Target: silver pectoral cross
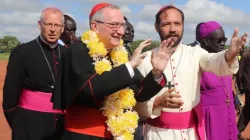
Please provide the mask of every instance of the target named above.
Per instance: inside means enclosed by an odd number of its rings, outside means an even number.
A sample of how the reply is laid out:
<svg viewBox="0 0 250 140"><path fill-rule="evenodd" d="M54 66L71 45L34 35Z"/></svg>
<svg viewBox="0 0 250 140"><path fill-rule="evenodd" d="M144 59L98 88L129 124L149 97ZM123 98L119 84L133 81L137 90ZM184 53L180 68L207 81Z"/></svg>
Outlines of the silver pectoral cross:
<svg viewBox="0 0 250 140"><path fill-rule="evenodd" d="M228 107L230 106L230 103L231 101L227 95L227 98L225 102L226 102Z"/></svg>
<svg viewBox="0 0 250 140"><path fill-rule="evenodd" d="M172 85L170 80L169 82L168 80L167 85L164 86L169 88L167 89L171 89L171 87L175 87L173 83Z"/></svg>

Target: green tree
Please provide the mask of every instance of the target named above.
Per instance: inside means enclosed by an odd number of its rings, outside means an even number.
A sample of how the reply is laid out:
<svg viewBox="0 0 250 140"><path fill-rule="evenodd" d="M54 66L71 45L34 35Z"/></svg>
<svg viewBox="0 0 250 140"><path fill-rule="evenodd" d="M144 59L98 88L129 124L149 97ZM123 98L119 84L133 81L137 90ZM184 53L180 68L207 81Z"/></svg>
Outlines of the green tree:
<svg viewBox="0 0 250 140"><path fill-rule="evenodd" d="M15 47L21 44L21 43L18 39L17 37L13 36L5 36L2 38L0 38L0 50L4 50L4 52L10 53Z"/></svg>
<svg viewBox="0 0 250 140"><path fill-rule="evenodd" d="M152 41L152 43L147 47L143 49L143 52L150 50L159 46L160 44L160 42L158 41ZM140 44L142 41L145 41L143 40L135 40L137 41L133 41L131 44L130 42L131 48L132 53Z"/></svg>

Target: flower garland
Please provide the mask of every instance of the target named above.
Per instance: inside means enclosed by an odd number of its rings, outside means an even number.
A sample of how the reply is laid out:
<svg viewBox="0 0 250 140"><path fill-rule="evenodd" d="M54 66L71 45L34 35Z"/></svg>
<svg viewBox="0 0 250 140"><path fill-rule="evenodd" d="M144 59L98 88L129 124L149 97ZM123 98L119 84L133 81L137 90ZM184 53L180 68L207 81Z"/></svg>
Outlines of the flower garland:
<svg viewBox="0 0 250 140"><path fill-rule="evenodd" d="M137 123L139 118L138 113L132 110L136 103L133 90L129 89L128 87L117 92L112 94L105 99L103 103L103 115L107 117L106 123L108 127L108 131L110 131L114 137L115 140L133 140L134 136L133 134L138 125ZM112 66L110 61L107 56L108 52L103 43L99 41L99 36L94 32L90 30L84 32L81 38L82 42L86 44L86 45L89 50L89 55L93 58L94 62L94 67L97 74L101 74L106 71L111 71L112 67L116 67L127 62L128 62L128 53L123 44L123 40L121 40L119 46L112 49L110 53L110 58L114 66Z"/></svg>

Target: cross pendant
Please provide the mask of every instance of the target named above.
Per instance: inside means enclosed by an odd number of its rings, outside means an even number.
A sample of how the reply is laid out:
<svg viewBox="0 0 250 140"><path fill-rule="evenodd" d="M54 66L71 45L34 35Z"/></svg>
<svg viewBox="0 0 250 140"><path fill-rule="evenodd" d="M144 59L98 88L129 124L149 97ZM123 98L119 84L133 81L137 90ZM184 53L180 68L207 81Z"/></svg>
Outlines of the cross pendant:
<svg viewBox="0 0 250 140"><path fill-rule="evenodd" d="M169 88L167 89L171 89L171 87L175 87L172 83L171 85L171 81L168 81L168 84L164 86L167 87Z"/></svg>
<svg viewBox="0 0 250 140"><path fill-rule="evenodd" d="M231 101L227 95L227 98L225 102L226 102L228 107L230 106L230 103Z"/></svg>

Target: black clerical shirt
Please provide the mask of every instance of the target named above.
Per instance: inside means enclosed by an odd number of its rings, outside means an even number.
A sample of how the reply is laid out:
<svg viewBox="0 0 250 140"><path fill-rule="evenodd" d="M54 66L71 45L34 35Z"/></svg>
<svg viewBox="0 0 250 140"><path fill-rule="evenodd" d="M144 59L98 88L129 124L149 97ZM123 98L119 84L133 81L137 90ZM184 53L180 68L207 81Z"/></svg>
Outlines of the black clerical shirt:
<svg viewBox="0 0 250 140"><path fill-rule="evenodd" d="M9 110L14 108L18 105L20 96L23 88L31 90L45 92L49 93L53 92L55 83L54 79L56 79L57 72L57 67L62 53L64 49L64 47L58 45L54 48L50 48L50 46L45 43L39 36L38 38L30 42L26 43L16 47L11 53L8 64L7 68L7 72L3 89L3 110ZM53 77L52 75L53 72Z"/></svg>

